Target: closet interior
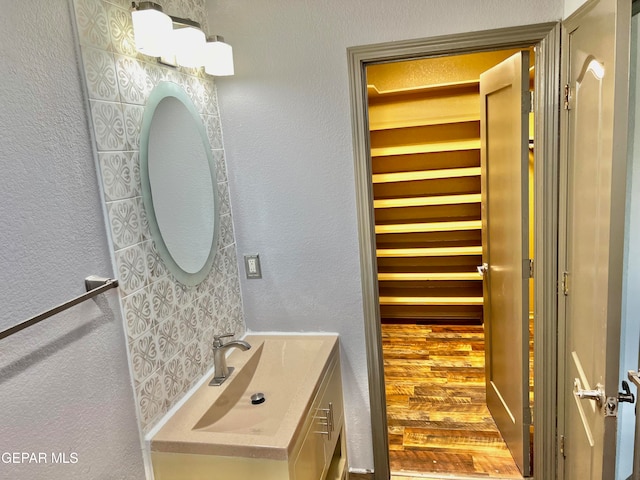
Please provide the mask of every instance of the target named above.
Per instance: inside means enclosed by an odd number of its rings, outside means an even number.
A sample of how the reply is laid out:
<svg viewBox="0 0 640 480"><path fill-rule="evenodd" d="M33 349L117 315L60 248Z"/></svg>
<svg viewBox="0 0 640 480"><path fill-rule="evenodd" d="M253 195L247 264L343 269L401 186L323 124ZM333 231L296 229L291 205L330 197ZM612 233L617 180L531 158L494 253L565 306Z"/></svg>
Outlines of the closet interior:
<svg viewBox="0 0 640 480"><path fill-rule="evenodd" d="M485 404L485 364L483 314L483 278L477 268L483 264L481 174L481 108L479 90L479 75L519 50L506 50L369 65L367 69L368 103L380 311L387 405L390 462L392 472L433 473L508 478L523 478ZM530 114L529 183L533 183L533 118ZM533 316L530 312L530 369L532 373ZM533 188L529 188L529 224L533 222ZM531 48L530 86L533 90L533 52ZM530 234L530 254L533 259L533 239ZM530 374L531 393L534 377ZM530 299L533 293L530 281Z"/></svg>

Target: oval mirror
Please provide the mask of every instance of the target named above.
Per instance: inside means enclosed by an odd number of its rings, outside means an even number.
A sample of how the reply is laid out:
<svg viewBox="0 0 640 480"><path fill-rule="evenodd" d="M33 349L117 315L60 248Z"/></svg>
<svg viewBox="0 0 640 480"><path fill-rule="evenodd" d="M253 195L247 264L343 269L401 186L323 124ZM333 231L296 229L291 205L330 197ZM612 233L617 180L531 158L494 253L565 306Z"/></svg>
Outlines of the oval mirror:
<svg viewBox="0 0 640 480"><path fill-rule="evenodd" d="M152 235L159 252L169 269L180 282L189 285L196 285L206 277L212 266L217 244L218 218L215 166L205 128L200 116L188 95L179 85L169 82L160 82L151 93L144 111L140 141L140 156L143 199Z"/></svg>

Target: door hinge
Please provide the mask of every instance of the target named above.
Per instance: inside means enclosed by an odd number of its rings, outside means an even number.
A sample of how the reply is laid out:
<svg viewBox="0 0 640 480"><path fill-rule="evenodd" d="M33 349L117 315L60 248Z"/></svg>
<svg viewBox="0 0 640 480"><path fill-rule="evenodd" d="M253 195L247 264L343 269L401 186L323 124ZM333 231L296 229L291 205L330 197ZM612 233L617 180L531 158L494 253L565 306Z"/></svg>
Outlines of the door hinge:
<svg viewBox="0 0 640 480"><path fill-rule="evenodd" d="M567 296L569 292L569 273L567 272L563 272L562 275L561 286L561 290L564 295Z"/></svg>
<svg viewBox="0 0 640 480"><path fill-rule="evenodd" d="M564 457L566 457L565 452L565 437L564 435L560 435L559 447L561 455Z"/></svg>
<svg viewBox="0 0 640 480"><path fill-rule="evenodd" d="M529 259L529 278L534 278L534 261L533 259Z"/></svg>
<svg viewBox="0 0 640 480"><path fill-rule="evenodd" d="M564 85L564 102L563 100L565 110L570 110L571 89L569 84Z"/></svg>
<svg viewBox="0 0 640 480"><path fill-rule="evenodd" d="M529 91L529 108L528 112L531 113L532 113L536 110L534 110L535 102L535 95L534 91Z"/></svg>

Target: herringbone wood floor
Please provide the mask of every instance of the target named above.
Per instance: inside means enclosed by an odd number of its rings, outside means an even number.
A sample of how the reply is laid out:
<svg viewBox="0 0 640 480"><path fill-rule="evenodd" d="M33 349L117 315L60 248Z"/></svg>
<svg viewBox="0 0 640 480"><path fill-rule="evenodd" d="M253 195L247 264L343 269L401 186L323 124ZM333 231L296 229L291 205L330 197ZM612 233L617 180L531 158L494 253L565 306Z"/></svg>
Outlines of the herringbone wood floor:
<svg viewBox="0 0 640 480"><path fill-rule="evenodd" d="M490 478L522 478L485 404L484 365L484 336L482 326L455 326L392 324L383 324L382 329L391 471L397 474L410 472L466 475Z"/></svg>

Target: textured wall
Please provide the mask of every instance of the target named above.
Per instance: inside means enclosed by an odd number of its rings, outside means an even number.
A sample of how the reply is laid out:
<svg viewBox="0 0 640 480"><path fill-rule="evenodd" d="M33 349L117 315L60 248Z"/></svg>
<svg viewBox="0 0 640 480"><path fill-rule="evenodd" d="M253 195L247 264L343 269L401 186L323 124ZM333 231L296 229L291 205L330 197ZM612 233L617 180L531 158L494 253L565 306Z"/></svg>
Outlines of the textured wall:
<svg viewBox="0 0 640 480"><path fill-rule="evenodd" d="M250 330L333 331L341 333L349 456L352 468L373 467L368 404L368 389L359 260L346 49L353 46L551 21L562 17L562 0L491 0L481 2L472 0L351 0L295 1L207 0L210 29L222 35L234 48L236 76L217 80L233 203L238 255L255 252L261 254L263 280L241 280L246 320Z"/></svg>
<svg viewBox="0 0 640 480"><path fill-rule="evenodd" d="M564 7L563 18L566 18L565 19L573 13L580 7L588 1L586 0L564 0Z"/></svg>
<svg viewBox="0 0 640 480"><path fill-rule="evenodd" d="M92 274L109 276L113 274L91 147L72 27L72 13L69 0L26 0L21 2L3 1L0 22L0 169L0 330L85 292L83 279ZM115 289L0 341L0 452L45 453L47 463L15 464L0 463L0 479L142 479L144 473L120 309ZM51 453L78 454L76 464L52 464Z"/></svg>
<svg viewBox="0 0 640 480"><path fill-rule="evenodd" d="M203 75L202 70L178 69L163 66L154 59L137 53L135 49L128 0L74 0L77 23L103 191L125 318L127 341L140 421L144 431L148 431L213 364L211 345L214 333L235 332L243 335L244 326L225 162L215 86L212 77ZM168 272L152 241L141 196L139 151L139 137L144 105L153 87L163 79L181 85L193 101L205 124L217 168L221 231L216 258L211 274L195 288L182 285ZM199 21L206 27L202 1L174 0L160 2L167 14Z"/></svg>

